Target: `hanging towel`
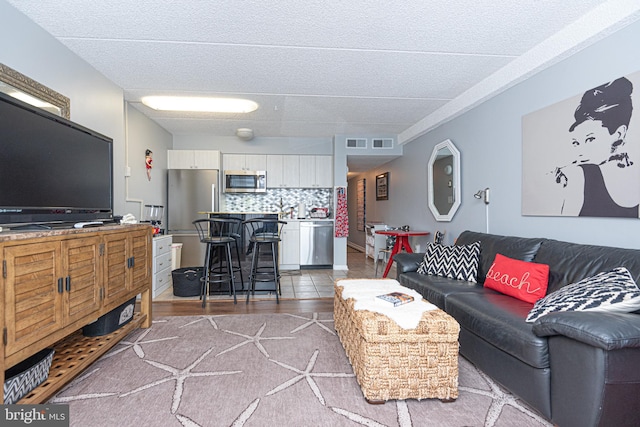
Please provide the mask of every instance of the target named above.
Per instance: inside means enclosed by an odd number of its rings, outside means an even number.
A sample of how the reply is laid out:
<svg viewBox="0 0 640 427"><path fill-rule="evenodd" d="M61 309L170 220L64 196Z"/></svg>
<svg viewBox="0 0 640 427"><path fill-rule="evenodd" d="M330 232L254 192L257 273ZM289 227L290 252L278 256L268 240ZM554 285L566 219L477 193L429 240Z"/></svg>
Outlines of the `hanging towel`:
<svg viewBox="0 0 640 427"><path fill-rule="evenodd" d="M347 202L346 187L337 187L336 190L337 194L337 198L335 218L335 237L348 237L349 233L348 213Z"/></svg>

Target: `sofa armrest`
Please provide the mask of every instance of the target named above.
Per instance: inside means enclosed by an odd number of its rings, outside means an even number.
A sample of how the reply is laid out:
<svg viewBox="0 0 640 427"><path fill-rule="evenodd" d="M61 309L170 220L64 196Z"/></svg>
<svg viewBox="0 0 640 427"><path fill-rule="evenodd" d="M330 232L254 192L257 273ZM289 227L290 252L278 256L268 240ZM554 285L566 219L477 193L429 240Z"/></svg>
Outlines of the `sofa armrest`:
<svg viewBox="0 0 640 427"><path fill-rule="evenodd" d="M396 263L396 267L397 275L400 275L401 273L414 272L418 269L424 257L424 253L407 253L403 252L395 255L393 259Z"/></svg>
<svg viewBox="0 0 640 427"><path fill-rule="evenodd" d="M533 332L539 336L547 336L562 335L589 345L609 351L625 348L640 348L640 315L631 313L609 313L581 311L579 312L563 312L551 313L540 318L533 324Z"/></svg>

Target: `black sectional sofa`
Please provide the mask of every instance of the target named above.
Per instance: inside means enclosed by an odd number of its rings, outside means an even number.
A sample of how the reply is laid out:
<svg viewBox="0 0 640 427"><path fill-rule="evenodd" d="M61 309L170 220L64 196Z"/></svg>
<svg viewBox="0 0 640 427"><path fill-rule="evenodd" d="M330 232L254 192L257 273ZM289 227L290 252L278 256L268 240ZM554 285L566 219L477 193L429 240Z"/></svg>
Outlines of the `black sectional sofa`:
<svg viewBox="0 0 640 427"><path fill-rule="evenodd" d="M550 265L548 293L598 273L622 266L628 269L636 283L640 283L640 250L574 244L543 238L509 237L466 231L456 239L456 245L466 245L479 241L481 246L478 269L478 283L468 282L416 273L424 254L396 254L398 281L404 286L417 290L428 300L454 317L460 324L460 351L463 356L560 427L613 426L640 426L640 313L609 313L582 311L550 313L528 324L525 318L534 305L484 287L483 283L497 253L515 259Z"/></svg>

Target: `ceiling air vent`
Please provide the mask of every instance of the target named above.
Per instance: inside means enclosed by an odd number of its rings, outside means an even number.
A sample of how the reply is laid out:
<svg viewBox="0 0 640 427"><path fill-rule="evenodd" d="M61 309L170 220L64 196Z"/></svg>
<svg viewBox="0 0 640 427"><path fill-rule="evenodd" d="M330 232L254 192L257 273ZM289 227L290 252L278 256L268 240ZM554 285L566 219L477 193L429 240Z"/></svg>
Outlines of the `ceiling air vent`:
<svg viewBox="0 0 640 427"><path fill-rule="evenodd" d="M373 139L372 142L373 143L372 148L377 149L388 149L393 148L393 139L389 138L380 138L376 139Z"/></svg>
<svg viewBox="0 0 640 427"><path fill-rule="evenodd" d="M347 138L346 141L346 148L361 148L366 149L367 147L367 139L365 138Z"/></svg>

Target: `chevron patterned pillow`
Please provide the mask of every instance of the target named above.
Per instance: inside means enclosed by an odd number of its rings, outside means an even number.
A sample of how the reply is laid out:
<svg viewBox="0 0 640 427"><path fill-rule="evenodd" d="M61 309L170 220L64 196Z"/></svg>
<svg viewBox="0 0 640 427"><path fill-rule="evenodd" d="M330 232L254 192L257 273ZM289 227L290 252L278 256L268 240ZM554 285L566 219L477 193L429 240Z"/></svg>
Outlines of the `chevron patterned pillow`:
<svg viewBox="0 0 640 427"><path fill-rule="evenodd" d="M427 243L426 252L422 262L417 271L421 274L438 276L465 281L477 282L478 264L480 249L480 242L475 242L468 245L458 245L448 246L432 243Z"/></svg>
<svg viewBox="0 0 640 427"><path fill-rule="evenodd" d="M549 313L560 311L584 311L615 312L622 313L635 311L640 309L640 290L628 270L622 266L609 271L602 272L573 284L567 285L537 301L526 318L526 322L532 322Z"/></svg>

